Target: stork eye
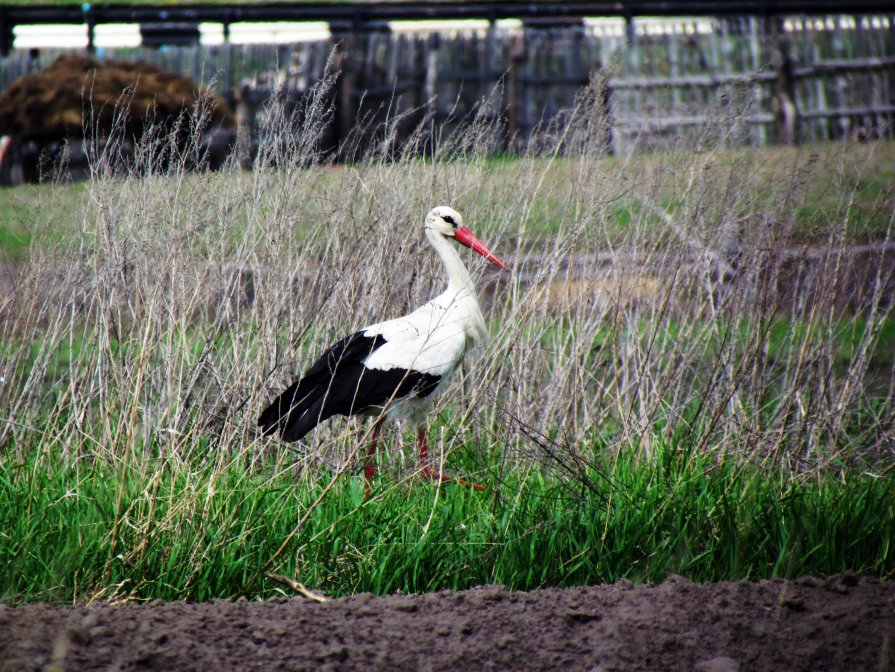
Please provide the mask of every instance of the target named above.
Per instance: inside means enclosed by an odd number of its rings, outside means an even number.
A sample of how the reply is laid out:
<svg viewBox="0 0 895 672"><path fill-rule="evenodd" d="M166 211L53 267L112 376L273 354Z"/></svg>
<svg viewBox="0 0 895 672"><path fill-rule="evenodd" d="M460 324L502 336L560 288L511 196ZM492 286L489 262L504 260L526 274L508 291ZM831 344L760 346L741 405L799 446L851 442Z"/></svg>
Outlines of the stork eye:
<svg viewBox="0 0 895 672"><path fill-rule="evenodd" d="M452 217L453 216L448 215L443 217L443 220L447 223L451 225L456 229L457 225Z"/></svg>

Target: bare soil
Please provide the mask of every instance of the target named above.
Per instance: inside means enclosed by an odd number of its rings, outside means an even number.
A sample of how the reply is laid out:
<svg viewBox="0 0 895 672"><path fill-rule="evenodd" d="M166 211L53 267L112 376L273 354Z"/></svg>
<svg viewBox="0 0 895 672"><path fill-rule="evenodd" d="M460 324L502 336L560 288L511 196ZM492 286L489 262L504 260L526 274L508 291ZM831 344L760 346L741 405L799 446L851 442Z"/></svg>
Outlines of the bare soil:
<svg viewBox="0 0 895 672"><path fill-rule="evenodd" d="M767 670L895 670L895 582L868 580L845 574L823 579L697 584L675 577L657 585L634 585L628 582L583 588L514 592L495 586L422 595L376 597L366 594L320 603L299 599L214 601L204 603L160 602L72 606L32 604L15 608L0 605L0 671L53 670L71 672L86 670L368 670L694 670L716 672Z"/></svg>

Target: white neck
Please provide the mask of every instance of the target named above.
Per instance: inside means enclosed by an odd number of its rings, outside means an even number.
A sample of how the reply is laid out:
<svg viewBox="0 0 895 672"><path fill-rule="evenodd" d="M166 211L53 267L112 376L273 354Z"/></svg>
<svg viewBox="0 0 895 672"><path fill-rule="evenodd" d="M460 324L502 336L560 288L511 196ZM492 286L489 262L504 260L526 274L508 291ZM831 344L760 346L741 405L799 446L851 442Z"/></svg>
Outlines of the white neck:
<svg viewBox="0 0 895 672"><path fill-rule="evenodd" d="M448 286L446 290L427 305L440 305L460 312L469 344L480 346L487 342L487 331L476 296L472 279L457 250L454 243L442 234L426 228L426 236L441 258L448 276Z"/></svg>
<svg viewBox="0 0 895 672"><path fill-rule="evenodd" d="M458 294L465 290L474 295L474 289L471 277L452 241L440 233L427 228L426 236L441 258L448 277L448 285L447 292Z"/></svg>

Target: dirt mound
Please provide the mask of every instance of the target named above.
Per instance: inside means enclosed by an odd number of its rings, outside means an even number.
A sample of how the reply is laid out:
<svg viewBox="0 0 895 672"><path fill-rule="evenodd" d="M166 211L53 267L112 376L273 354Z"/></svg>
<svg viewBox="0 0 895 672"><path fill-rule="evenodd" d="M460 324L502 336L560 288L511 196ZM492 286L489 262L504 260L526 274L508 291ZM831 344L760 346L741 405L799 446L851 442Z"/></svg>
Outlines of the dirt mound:
<svg viewBox="0 0 895 672"><path fill-rule="evenodd" d="M78 55L64 55L40 72L24 75L11 84L0 96L0 134L78 138L83 136L87 116L94 115L93 124L101 136L109 133L116 116L126 110L126 127L129 135L139 135L148 119L163 120L177 117L183 109L192 110L199 96L206 97L210 105L210 126L232 127L233 121L225 101L217 94L197 87L190 79L178 74L165 72L150 64L117 60L100 60Z"/></svg>
<svg viewBox="0 0 895 672"><path fill-rule="evenodd" d="M223 98L212 91L197 87L188 77L163 71L150 64L109 59L99 60L74 54L60 57L44 70L19 77L0 97L0 184L16 184L54 179L83 179L90 174L89 155L105 156L112 170L124 172L133 167L134 149L151 122L158 136L177 130L169 138L174 142L161 148L155 167L163 170L173 156L165 150L176 148L180 155L190 144L197 122L201 123L198 153L192 153L191 169L219 168L230 153L235 134L234 120ZM177 125L183 111L190 115L201 109L199 118ZM104 148L111 145L113 151L105 152ZM83 139L88 128L88 139Z"/></svg>
<svg viewBox="0 0 895 672"><path fill-rule="evenodd" d="M658 585L619 584L566 590L553 589L524 593L491 587L410 597L361 595L320 604L296 599L199 603L97 604L79 607L34 604L14 609L0 606L0 670L217 670L474 670L696 670L720 672L755 670L895 670L895 583L864 580L846 575L825 579L699 584L675 578Z"/></svg>

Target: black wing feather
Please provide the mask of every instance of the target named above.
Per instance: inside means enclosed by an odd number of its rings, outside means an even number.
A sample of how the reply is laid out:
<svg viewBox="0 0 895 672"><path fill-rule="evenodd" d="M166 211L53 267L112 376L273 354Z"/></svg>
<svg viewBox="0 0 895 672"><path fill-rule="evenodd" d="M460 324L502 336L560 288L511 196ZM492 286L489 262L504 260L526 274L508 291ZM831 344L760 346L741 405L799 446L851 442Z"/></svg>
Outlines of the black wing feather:
<svg viewBox="0 0 895 672"><path fill-rule="evenodd" d="M258 421L266 435L279 431L283 431L325 396L326 391L336 377L354 364L360 364L365 358L385 341L381 336L367 337L360 331L339 340L322 353L302 378L291 385L263 411Z"/></svg>
<svg viewBox="0 0 895 672"><path fill-rule="evenodd" d="M362 362L387 340L380 335L366 337L363 332L356 332L332 345L320 356L302 378L284 391L258 418L265 435L279 432L285 441L298 441L318 424L334 415L351 415L385 404L390 400L412 395L427 396L435 390L440 380L439 376L400 369L384 370L367 369Z"/></svg>

